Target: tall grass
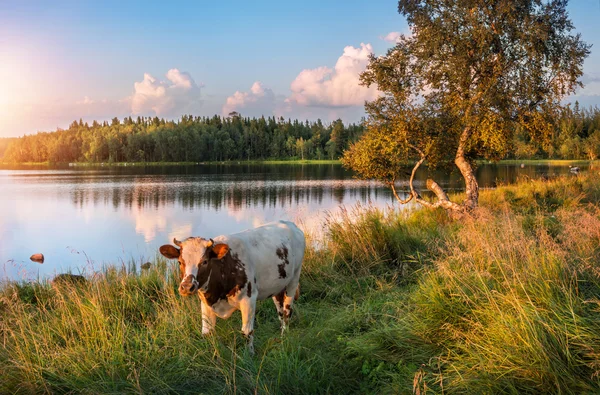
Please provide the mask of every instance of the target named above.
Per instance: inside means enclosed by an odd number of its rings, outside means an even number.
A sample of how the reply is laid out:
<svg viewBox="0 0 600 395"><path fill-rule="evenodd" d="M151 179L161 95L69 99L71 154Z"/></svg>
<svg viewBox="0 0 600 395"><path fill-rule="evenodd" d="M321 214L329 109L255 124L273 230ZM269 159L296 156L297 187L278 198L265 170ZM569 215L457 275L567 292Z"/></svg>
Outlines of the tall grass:
<svg viewBox="0 0 600 395"><path fill-rule="evenodd" d="M348 210L328 219L324 241L307 251L301 283L301 296L288 333L281 338L276 311L270 301L259 302L256 329L256 356L248 355L240 329L239 315L218 322L216 336L202 337L198 298L182 298L176 292L178 277L170 264L158 258L148 271L109 268L83 284L62 284L5 282L0 287L0 393L414 393L600 393L600 177L592 174L543 182L527 180L481 193L482 208L475 216L455 222L442 211L383 211L365 207Z"/></svg>

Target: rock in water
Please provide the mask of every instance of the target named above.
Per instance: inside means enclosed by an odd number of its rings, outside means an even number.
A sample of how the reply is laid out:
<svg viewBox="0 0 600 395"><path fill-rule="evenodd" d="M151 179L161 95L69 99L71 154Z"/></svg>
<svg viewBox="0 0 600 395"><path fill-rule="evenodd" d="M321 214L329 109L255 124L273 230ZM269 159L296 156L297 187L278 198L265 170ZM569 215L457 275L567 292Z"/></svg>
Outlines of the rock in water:
<svg viewBox="0 0 600 395"><path fill-rule="evenodd" d="M37 254L33 254L30 258L31 261L36 262L42 264L44 261L44 255L40 253L35 253Z"/></svg>

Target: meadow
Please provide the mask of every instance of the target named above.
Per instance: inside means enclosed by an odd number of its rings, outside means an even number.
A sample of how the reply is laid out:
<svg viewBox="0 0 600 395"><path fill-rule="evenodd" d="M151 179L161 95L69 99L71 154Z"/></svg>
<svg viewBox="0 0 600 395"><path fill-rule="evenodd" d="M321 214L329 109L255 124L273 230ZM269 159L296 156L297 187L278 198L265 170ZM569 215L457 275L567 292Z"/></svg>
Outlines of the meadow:
<svg viewBox="0 0 600 395"><path fill-rule="evenodd" d="M177 294L178 276L171 263L157 257L148 270L139 270L135 264L106 268L83 283L5 282L0 285L0 393L267 393L271 394L366 393L446 394L461 393L600 393L600 177L596 172L544 181L527 180L481 192L480 207L473 216L454 219L441 210L383 211L368 207L356 207L326 221L324 239L312 239L304 261L300 296L288 331L282 338L275 308L270 300L259 302L255 329L256 355L248 355L241 332L239 312L227 321L218 320L216 336L202 337L198 298L183 298Z"/></svg>

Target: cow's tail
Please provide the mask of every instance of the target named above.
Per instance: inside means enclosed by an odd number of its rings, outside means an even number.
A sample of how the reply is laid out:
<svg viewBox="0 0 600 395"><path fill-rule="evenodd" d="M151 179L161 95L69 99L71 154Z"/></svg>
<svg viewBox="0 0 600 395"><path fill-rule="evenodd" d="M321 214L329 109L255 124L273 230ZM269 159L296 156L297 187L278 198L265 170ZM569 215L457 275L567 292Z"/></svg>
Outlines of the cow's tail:
<svg viewBox="0 0 600 395"><path fill-rule="evenodd" d="M296 302L299 298L300 294L300 286L298 283L298 286L297 286L295 294L294 299Z"/></svg>

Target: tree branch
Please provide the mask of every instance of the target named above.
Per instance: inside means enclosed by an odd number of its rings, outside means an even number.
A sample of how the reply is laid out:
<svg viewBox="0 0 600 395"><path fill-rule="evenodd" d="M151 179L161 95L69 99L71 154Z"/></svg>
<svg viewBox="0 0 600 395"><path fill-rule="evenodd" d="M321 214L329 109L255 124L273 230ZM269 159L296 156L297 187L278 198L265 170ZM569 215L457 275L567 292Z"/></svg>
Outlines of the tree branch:
<svg viewBox="0 0 600 395"><path fill-rule="evenodd" d="M415 198L417 202L425 206L430 208L434 208L441 207L447 210L451 210L457 212L464 211L464 206L453 202L448 199L447 194L443 190L436 182L431 179L428 179L426 185L429 190L435 194L438 199L438 201L434 203L429 202L419 197Z"/></svg>
<svg viewBox="0 0 600 395"><path fill-rule="evenodd" d="M415 191L413 183L416 172L420 166L425 160L426 158L424 152L417 147L411 144L409 144L409 148L411 148L418 152L420 156L420 160L416 163L412 170L410 179L409 180L409 185L411 193L411 196L414 196L417 200L417 202L420 197L418 193L418 192Z"/></svg>
<svg viewBox="0 0 600 395"><path fill-rule="evenodd" d="M437 183L431 179L427 179L426 187L436 195L438 201L434 203L424 200L414 188L413 182L417 170L426 158L424 152L414 145L410 145L408 146L419 153L420 159L413 168L410 179L409 184L411 191L411 196L414 197L415 201L424 206L430 208L434 208L441 207L448 210L457 211L463 211L464 207L456 203L450 201L447 195Z"/></svg>
<svg viewBox="0 0 600 395"><path fill-rule="evenodd" d="M409 195L407 198L408 199L400 199L395 188L395 177L389 184L395 197L401 205L402 204L406 204L412 200L413 199L413 195L411 192Z"/></svg>

